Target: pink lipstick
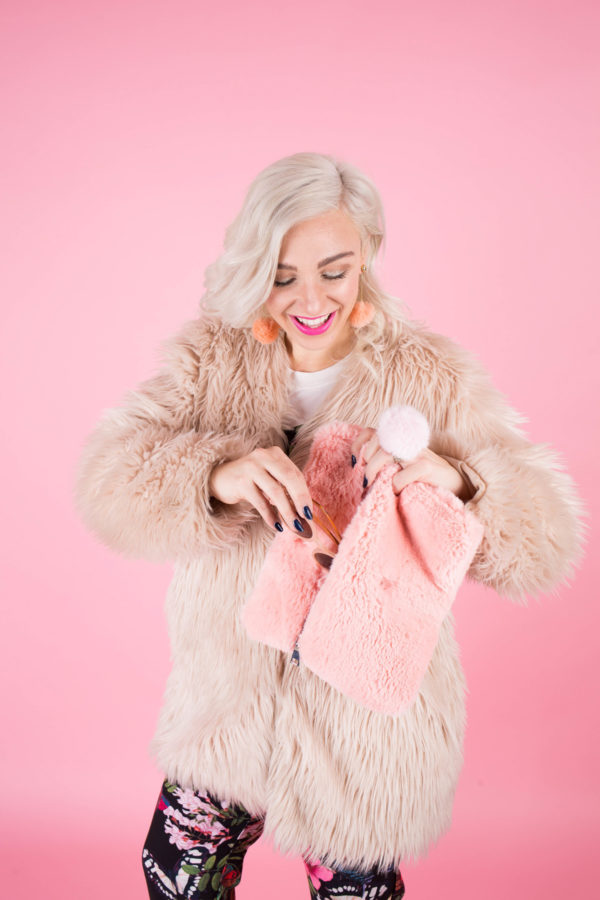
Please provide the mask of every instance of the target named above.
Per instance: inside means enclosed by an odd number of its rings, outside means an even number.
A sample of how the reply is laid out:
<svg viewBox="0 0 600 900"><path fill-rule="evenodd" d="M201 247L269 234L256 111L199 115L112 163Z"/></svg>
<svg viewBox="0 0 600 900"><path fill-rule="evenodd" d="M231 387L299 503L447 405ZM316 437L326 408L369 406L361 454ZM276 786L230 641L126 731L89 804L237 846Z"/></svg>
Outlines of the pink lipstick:
<svg viewBox="0 0 600 900"><path fill-rule="evenodd" d="M299 331L300 331L304 334L315 335L321 334L328 330L333 321L336 311L330 313L327 319L320 325L316 327L311 327L300 322L296 316L290 316ZM310 317L301 317L307 319ZM313 317L318 318L322 317Z"/></svg>

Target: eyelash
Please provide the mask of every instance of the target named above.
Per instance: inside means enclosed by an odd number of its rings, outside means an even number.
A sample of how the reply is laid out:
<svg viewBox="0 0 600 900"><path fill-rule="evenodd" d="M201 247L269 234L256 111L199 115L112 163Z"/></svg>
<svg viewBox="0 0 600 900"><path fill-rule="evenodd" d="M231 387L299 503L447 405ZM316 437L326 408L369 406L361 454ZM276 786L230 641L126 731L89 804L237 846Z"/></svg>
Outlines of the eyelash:
<svg viewBox="0 0 600 900"><path fill-rule="evenodd" d="M327 273L323 273L323 278L328 281L340 279L346 277L346 270L338 274L332 275ZM294 282L295 278L292 277L288 280L283 282L275 280L274 285L277 287L284 287L288 286Z"/></svg>

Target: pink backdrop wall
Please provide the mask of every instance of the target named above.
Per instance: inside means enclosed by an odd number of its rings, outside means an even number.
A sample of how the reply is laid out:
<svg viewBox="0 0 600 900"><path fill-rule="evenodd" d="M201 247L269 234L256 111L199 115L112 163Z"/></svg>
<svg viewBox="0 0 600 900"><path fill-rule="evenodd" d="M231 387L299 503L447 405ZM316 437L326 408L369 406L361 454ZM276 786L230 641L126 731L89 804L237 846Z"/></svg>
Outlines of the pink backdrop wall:
<svg viewBox="0 0 600 900"><path fill-rule="evenodd" d="M457 628L469 687L466 756L451 832L421 862L404 866L408 897L526 899L590 896L596 885L596 848L599 830L597 635L600 623L593 515L597 507L598 385L599 62L600 6L590 2L345 2L317 3L72 2L15 0L2 4L2 247L4 258L2 304L3 638L3 891L12 898L144 898L139 856L161 779L147 755L169 662L162 606L171 568L120 559L85 533L71 506L73 471L83 440L101 412L155 370L158 343L196 313L205 266L219 253L224 232L257 170L283 155L308 148L333 153L362 166L382 190L388 222L387 253L380 269L387 289L407 302L414 315L476 352L515 406L529 417L529 437L558 447L592 514L587 557L571 587L521 608L476 585L464 588L456 603ZM300 860L279 858L262 840L248 854L240 898L309 896Z"/></svg>

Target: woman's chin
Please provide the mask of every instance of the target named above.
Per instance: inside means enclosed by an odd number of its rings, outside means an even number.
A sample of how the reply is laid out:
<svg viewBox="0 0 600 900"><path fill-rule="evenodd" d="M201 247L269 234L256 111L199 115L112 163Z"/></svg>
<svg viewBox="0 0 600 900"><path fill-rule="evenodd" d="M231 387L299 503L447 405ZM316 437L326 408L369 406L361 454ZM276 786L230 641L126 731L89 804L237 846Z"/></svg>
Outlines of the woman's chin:
<svg viewBox="0 0 600 900"><path fill-rule="evenodd" d="M305 335L289 327L285 329L286 343L290 357L293 361L301 364L307 361L314 362L317 355L320 368L324 368L335 363L349 353L355 342L355 334L351 326L346 322L346 327L341 330L336 327L335 331L328 331L320 335Z"/></svg>

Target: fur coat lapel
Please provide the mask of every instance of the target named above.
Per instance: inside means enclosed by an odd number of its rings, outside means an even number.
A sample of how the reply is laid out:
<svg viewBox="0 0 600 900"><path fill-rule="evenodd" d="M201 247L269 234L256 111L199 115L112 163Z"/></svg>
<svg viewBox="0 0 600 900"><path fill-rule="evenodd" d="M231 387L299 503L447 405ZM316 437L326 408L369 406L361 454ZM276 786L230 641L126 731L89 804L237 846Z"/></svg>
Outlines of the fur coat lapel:
<svg viewBox="0 0 600 900"><path fill-rule="evenodd" d="M394 345L385 340L377 347L368 346L361 351L353 350L346 358L337 382L315 415L300 426L290 457L301 470L306 463L315 431L321 426L336 420L367 427L376 427L382 411L395 403L406 402L416 406L428 419L432 432L432 446L438 442L435 435L437 414L428 399L440 393L439 387L433 385L432 366L422 364L434 355L431 348L426 349L407 325L401 340ZM231 360L227 379L231 396L226 408L230 410L229 428L246 434L255 433L256 445L278 444L285 448L284 426L289 409L291 373L287 351L282 334L272 345L260 345L250 334L233 329L226 329L229 339L238 343L237 352L228 355ZM216 396L211 409L223 411L222 396ZM241 402L240 392L244 394L245 402ZM410 379L403 373L411 373Z"/></svg>

